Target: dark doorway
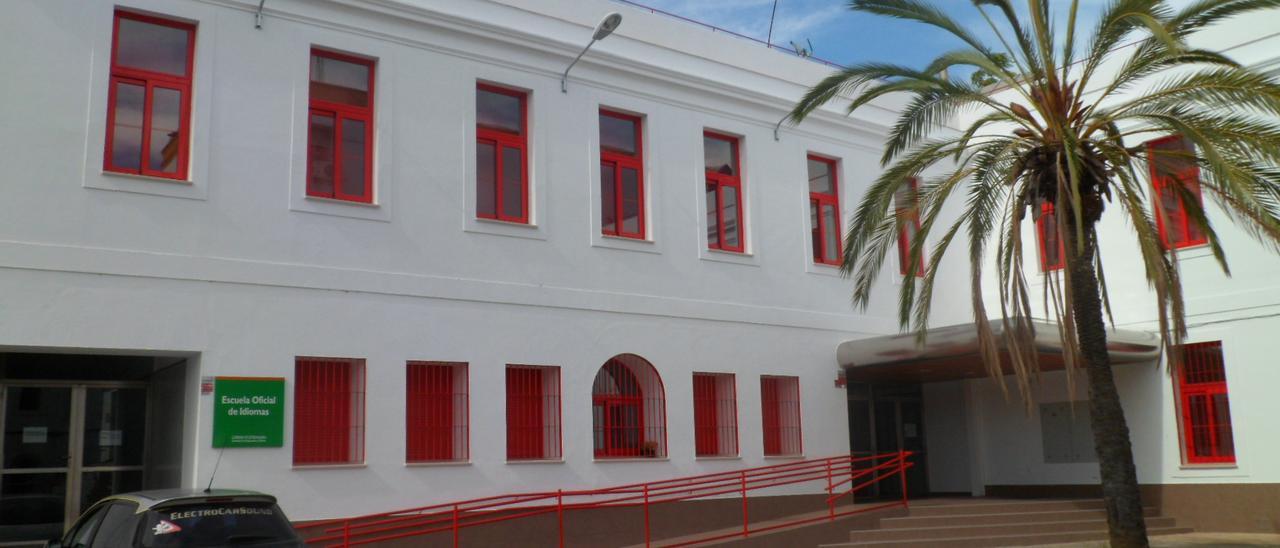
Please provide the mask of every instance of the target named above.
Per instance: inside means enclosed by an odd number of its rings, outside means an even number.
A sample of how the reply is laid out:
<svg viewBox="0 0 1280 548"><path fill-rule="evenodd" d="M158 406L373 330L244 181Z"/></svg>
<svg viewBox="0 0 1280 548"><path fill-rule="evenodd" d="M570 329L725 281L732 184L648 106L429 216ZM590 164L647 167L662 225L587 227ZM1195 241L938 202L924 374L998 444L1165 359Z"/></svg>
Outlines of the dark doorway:
<svg viewBox="0 0 1280 548"><path fill-rule="evenodd" d="M42 542L57 537L85 509L107 495L145 488L178 487L182 466L182 433L185 413L185 360L178 358L139 356L20 353L0 353L0 543Z"/></svg>
<svg viewBox="0 0 1280 548"><path fill-rule="evenodd" d="M907 490L910 497L926 496L929 492L921 390L920 384L887 384L849 383L848 388L848 410L851 453L856 457L878 455L906 450L913 453L909 460L913 465L907 472ZM902 497L902 482L895 476L868 487L863 496L888 499ZM868 468L876 463L868 462L855 463L857 468Z"/></svg>

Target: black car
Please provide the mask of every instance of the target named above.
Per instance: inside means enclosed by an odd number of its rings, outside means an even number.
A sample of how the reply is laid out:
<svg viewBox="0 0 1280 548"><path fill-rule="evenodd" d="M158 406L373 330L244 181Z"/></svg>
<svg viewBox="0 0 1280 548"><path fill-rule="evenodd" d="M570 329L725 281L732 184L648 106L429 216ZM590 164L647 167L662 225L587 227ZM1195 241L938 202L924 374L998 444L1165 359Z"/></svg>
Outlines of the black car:
<svg viewBox="0 0 1280 548"><path fill-rule="evenodd" d="M110 496L89 507L61 539L48 542L48 548L105 548L127 547L150 548L236 546L271 547L304 547L303 542L277 504L273 496L250 491L217 489L209 492L192 489L172 489L128 493Z"/></svg>

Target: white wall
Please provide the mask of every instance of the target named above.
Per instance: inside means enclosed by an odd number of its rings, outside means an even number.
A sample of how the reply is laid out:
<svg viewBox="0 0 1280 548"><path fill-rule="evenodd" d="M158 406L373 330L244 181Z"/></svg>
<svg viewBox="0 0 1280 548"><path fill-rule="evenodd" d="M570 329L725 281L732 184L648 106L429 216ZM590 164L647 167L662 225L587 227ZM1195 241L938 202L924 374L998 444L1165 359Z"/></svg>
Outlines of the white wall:
<svg viewBox="0 0 1280 548"><path fill-rule="evenodd" d="M964 380L938 383L927 383L922 386L922 392L929 487L931 492L946 493L968 493L972 490L970 467L970 435L967 423L967 408Z"/></svg>
<svg viewBox="0 0 1280 548"><path fill-rule="evenodd" d="M800 376L805 454L818 457L848 450L844 391L833 387L835 346L848 338L893 331L892 309L877 305L863 315L849 310L847 281L809 259L805 154L810 151L840 158L844 221L878 168L875 161L888 110L876 106L855 120L825 113L773 140L773 126L804 88L829 72L826 67L635 10L627 10L624 27L575 67L568 94L559 91L559 73L585 40L599 15L623 7L603 0L576 3L455 1L354 3L272 0L262 30L253 29L252 2L235 0L122 0L117 4L198 22L190 183L162 182L101 172L112 2L19 1L0 22L0 64L8 72L0 94L5 197L0 207L0 346L181 352L192 354L185 393L199 413L186 417L184 484L203 483L213 469L209 400L195 395L201 375L292 376L295 355L367 358L367 464L352 469L292 469L288 416L285 448L226 451L217 484L273 491L296 520L343 515L521 490L603 485L762 465L758 377L763 373ZM308 51L312 44L377 57L376 206L357 206L306 199L302 187ZM474 85L480 79L531 89L533 227L475 222L468 207L474 147ZM627 351L653 362L666 383L670 459L648 462L594 462L590 450L590 382L605 359ZM470 363L472 463L461 467L404 466L404 362L422 359ZM651 243L600 239L592 193L598 176L596 113L601 104L645 114ZM562 366L565 463L505 464L502 370L506 362ZM749 255L706 252L702 209L701 132L705 127L743 136ZM724 461L693 458L691 371L736 373L742 459Z"/></svg>

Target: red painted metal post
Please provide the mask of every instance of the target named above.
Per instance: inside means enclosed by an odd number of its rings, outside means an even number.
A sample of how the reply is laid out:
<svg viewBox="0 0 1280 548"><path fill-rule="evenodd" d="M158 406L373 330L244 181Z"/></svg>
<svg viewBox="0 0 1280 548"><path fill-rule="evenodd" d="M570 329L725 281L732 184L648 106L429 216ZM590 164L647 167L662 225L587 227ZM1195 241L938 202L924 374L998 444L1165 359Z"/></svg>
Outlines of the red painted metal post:
<svg viewBox="0 0 1280 548"><path fill-rule="evenodd" d="M563 501L563 489L557 491L557 515L558 523L559 547L564 548L565 544L564 539L564 524Z"/></svg>
<svg viewBox="0 0 1280 548"><path fill-rule="evenodd" d="M453 548L458 548L459 544L459 517L458 504L453 504L453 521L452 525L453 543Z"/></svg>
<svg viewBox="0 0 1280 548"><path fill-rule="evenodd" d="M836 502L831 498L834 494L831 459L827 459L826 464L827 484L828 496L829 516L830 520L834 520L835 516L834 507Z"/></svg>
<svg viewBox="0 0 1280 548"><path fill-rule="evenodd" d="M906 462L907 451L899 451L899 472L901 484L903 503L903 508L909 508L909 501L907 489L906 470L907 469Z"/></svg>
<svg viewBox="0 0 1280 548"><path fill-rule="evenodd" d="M740 474L742 501L743 527L743 537L747 537L749 534L749 525L748 504L746 480L746 472L743 470Z"/></svg>
<svg viewBox="0 0 1280 548"><path fill-rule="evenodd" d="M343 544L342 544L344 548L349 546L350 538L350 520L344 520L343 525Z"/></svg>
<svg viewBox="0 0 1280 548"><path fill-rule="evenodd" d="M646 548L650 547L650 523L649 500L649 487L647 483L642 487L643 491L644 526L644 535Z"/></svg>

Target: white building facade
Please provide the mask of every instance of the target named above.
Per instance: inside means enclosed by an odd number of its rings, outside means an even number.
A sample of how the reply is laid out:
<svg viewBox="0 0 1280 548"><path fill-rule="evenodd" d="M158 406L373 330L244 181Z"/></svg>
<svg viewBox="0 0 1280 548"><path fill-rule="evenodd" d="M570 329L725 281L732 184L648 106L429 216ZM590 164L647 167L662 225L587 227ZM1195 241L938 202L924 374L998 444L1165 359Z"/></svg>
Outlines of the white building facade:
<svg viewBox="0 0 1280 548"><path fill-rule="evenodd" d="M206 484L252 488L274 493L295 521L346 516L496 494L623 484L869 450L921 450L912 491L983 494L988 486L1096 484L1095 463L1046 461L1040 417L1028 417L984 379L917 382L868 405L894 433L874 442L849 412L866 384L838 385L840 343L896 332L897 263L887 261L880 296L867 311L852 311L832 253L863 189L879 172L880 143L900 104L882 100L850 118L832 109L775 134L779 119L830 67L630 6L603 0L268 0L261 14L251 0L17 1L0 22L4 168L0 206L0 385L3 389L0 500L48 509L2 542L41 539L108 492ZM1280 409L1265 391L1280 380L1264 361L1277 293L1268 280L1280 262L1233 233L1236 278L1222 281L1205 253L1185 252L1194 341L1222 340L1235 427L1234 462L1207 467L1185 464L1171 378L1155 365L1117 368L1144 484L1252 485L1276 509L1280 448L1265 419ZM278 446L220 449L214 435L215 396L206 389L219 378L284 379L283 436ZM938 294L938 325L969 321L965 257L952 255L955 289ZM1152 328L1144 288L1120 291L1118 322L1132 331ZM561 73L586 42L600 16L621 11L623 27L584 56L561 89ZM1042 402L1070 401L1056 375L1049 373ZM1113 279L1132 269L1121 250L1106 250Z"/></svg>

